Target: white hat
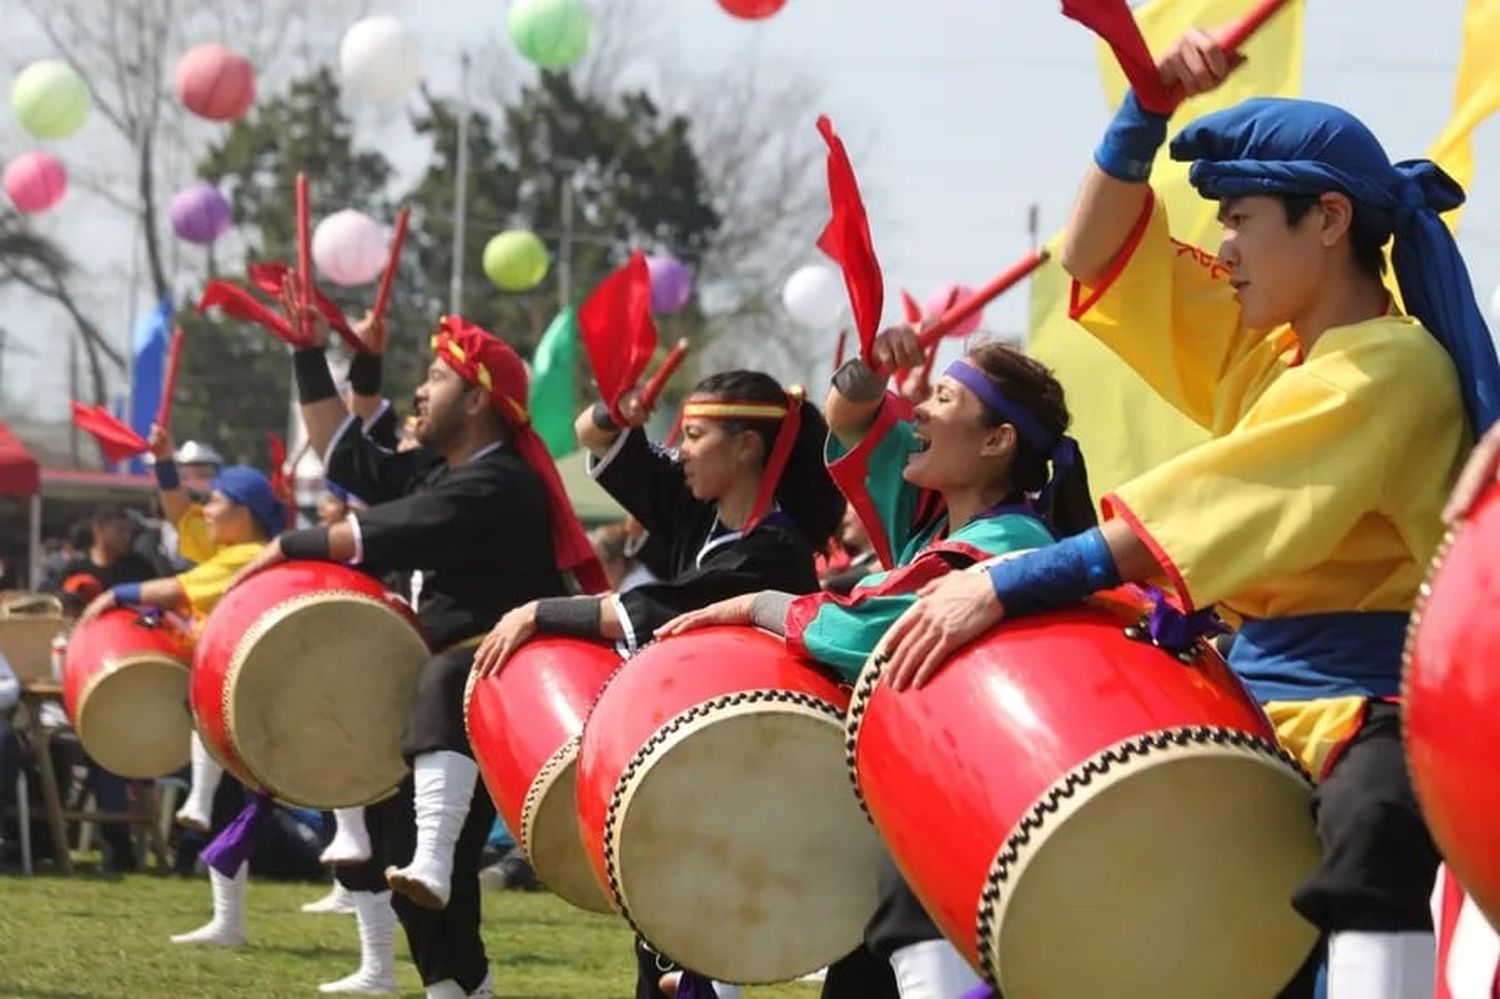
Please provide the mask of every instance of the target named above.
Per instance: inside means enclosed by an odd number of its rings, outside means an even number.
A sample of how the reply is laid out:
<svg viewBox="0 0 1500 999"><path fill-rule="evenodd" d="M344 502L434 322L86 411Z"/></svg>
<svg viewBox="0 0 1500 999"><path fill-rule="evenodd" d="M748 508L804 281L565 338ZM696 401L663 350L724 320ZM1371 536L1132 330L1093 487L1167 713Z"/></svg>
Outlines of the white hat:
<svg viewBox="0 0 1500 999"><path fill-rule="evenodd" d="M209 446L196 441L189 440L179 447L174 457L177 464L204 464L216 466L224 465L224 459L216 450Z"/></svg>

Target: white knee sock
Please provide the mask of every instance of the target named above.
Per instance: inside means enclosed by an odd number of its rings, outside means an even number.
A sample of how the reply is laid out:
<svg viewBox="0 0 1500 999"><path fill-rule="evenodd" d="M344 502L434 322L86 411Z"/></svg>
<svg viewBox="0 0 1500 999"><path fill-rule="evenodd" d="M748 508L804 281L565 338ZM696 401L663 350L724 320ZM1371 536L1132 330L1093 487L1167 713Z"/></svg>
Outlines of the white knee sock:
<svg viewBox="0 0 1500 999"><path fill-rule="evenodd" d="M211 822L212 807L214 796L223 774L223 769L210 754L198 733L194 732L190 739L190 786L188 794L175 816L179 824L202 831L207 831Z"/></svg>
<svg viewBox="0 0 1500 999"><path fill-rule="evenodd" d="M1328 999L1428 999L1432 995L1435 976L1435 952L1433 935L1423 932L1350 932L1333 932L1328 944Z"/></svg>
<svg viewBox="0 0 1500 999"><path fill-rule="evenodd" d="M319 985L319 991L325 993L376 995L394 994L397 990L394 966L395 952L396 917L392 906L389 892L349 892L356 910L361 948L361 965L354 973L336 981Z"/></svg>
<svg viewBox="0 0 1500 999"><path fill-rule="evenodd" d="M901 948L893 953L890 960L897 981L901 999L954 999L984 983L951 944L945 940L929 940Z"/></svg>
<svg viewBox="0 0 1500 999"><path fill-rule="evenodd" d="M430 908L445 908L451 893L452 868L456 843L465 822L478 777L477 765L473 759L460 753L442 751L419 755L413 762L414 786L414 806L417 830L416 846L411 863L402 869L389 869L386 876L392 888L418 904Z"/></svg>
<svg viewBox="0 0 1500 999"><path fill-rule="evenodd" d="M334 809L336 830L333 838L320 856L321 863L332 865L360 863L370 859L372 850L368 832L365 824L364 807Z"/></svg>
<svg viewBox="0 0 1500 999"><path fill-rule="evenodd" d="M222 946L239 946L245 944L245 898L248 881L248 863L243 863L234 878L228 878L213 868L209 869L213 906L213 916L209 923L196 930L171 937L173 943L206 944Z"/></svg>

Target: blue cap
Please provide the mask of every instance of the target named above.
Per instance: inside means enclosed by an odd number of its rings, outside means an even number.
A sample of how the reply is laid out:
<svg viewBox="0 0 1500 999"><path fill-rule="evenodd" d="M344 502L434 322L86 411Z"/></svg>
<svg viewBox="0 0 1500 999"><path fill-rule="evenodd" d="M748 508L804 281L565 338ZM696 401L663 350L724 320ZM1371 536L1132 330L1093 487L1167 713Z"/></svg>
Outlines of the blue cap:
<svg viewBox="0 0 1500 999"><path fill-rule="evenodd" d="M286 519L285 506L276 496L268 477L257 469L242 465L223 467L213 481L213 488L237 504L245 506L266 531L268 537L275 537L285 526Z"/></svg>

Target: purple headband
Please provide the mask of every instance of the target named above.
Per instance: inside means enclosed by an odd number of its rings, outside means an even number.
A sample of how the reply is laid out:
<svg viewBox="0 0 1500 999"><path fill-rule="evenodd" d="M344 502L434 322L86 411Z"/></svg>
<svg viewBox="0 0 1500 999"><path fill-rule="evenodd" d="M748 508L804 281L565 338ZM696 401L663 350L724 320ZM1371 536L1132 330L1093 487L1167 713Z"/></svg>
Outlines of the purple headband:
<svg viewBox="0 0 1500 999"><path fill-rule="evenodd" d="M1037 499L1041 511L1050 511L1052 495L1055 484L1080 458L1076 441L1069 436L1052 434L1029 410L1007 397L994 380L973 365L962 359L951 364L945 371L946 375L963 385L977 396L984 405L1016 428L1019 437L1036 450L1047 455L1053 466L1053 474Z"/></svg>

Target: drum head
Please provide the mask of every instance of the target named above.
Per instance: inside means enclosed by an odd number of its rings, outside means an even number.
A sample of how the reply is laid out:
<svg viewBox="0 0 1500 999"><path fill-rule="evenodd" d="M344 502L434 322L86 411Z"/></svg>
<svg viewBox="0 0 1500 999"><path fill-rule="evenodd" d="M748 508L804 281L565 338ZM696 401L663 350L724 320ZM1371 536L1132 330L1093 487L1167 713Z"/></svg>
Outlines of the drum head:
<svg viewBox="0 0 1500 999"><path fill-rule="evenodd" d="M992 871L980 918L980 948L1003 993L1012 996L1109 996L1121 999L1211 995L1217 999L1259 999L1276 994L1300 966L1316 941L1317 931L1290 908L1290 895L1320 859L1307 783L1270 749L1253 740L1210 742L1207 729L1160 733L1108 751L1061 781L1015 831Z"/></svg>
<svg viewBox="0 0 1500 999"><path fill-rule="evenodd" d="M712 710L693 709L664 726L635 759L615 790L605 848L623 912L654 948L704 975L727 982L756 983L789 980L830 964L857 947L877 901L877 880L883 849L854 797L844 760L842 720L834 713L791 701L748 703L738 694Z"/></svg>
<svg viewBox="0 0 1500 999"><path fill-rule="evenodd" d="M576 802L576 781L578 740L573 739L549 761L534 782L523 812L524 840L528 856L539 879L551 890L566 901L583 909L609 914L615 911L594 872L582 842Z"/></svg>
<svg viewBox="0 0 1500 999"><path fill-rule="evenodd" d="M278 797L294 804L323 809L358 806L381 799L400 783L409 769L400 754L400 741L418 675L429 654L419 633L395 611L374 599L345 592L319 592L288 601L262 617L238 644L226 679L226 720L232 741L249 773Z"/></svg>
<svg viewBox="0 0 1500 999"><path fill-rule="evenodd" d="M107 771L128 779L152 779L176 772L188 763L193 724L187 703L189 670L179 662L150 655L124 657L91 679L80 698L76 727L81 744L90 757Z"/></svg>

